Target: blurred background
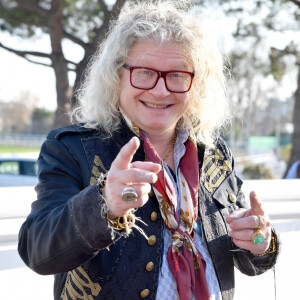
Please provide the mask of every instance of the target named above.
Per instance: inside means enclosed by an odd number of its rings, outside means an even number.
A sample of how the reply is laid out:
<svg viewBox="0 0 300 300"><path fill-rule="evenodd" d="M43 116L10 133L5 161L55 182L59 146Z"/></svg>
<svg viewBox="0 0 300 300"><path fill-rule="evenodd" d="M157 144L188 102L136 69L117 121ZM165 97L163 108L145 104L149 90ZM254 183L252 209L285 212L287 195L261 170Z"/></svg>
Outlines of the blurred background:
<svg viewBox="0 0 300 300"><path fill-rule="evenodd" d="M275 226L281 233L284 246L278 265L279 271L249 279L237 273L237 288L236 299L296 299L300 292L296 271L300 266L295 255L300 249L300 185L295 164L300 158L300 0L239 0L223 1L195 0L195 11L215 36L219 47L224 55L228 77L228 96L231 101L233 122L222 134L230 146L234 155L237 174L245 181L244 190L248 193L252 188L257 191L266 206ZM117 17L126 0L0 0L0 281L5 282L4 299L52 299L52 276L44 277L34 274L20 261L16 251L18 230L30 210L30 203L35 199L34 186L37 182L36 171L36 161L41 144L50 130L69 124L68 115L76 101L75 93L84 77L84 71L99 42L104 38L111 20ZM292 180L284 179L293 164ZM33 285L41 288L32 290Z"/></svg>

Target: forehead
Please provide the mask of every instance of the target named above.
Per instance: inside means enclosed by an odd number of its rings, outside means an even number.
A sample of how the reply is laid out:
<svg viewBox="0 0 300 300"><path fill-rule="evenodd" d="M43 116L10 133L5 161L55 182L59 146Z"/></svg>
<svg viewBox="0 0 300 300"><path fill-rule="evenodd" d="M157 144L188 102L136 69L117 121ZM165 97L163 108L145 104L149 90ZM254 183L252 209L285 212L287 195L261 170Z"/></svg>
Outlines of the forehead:
<svg viewBox="0 0 300 300"><path fill-rule="evenodd" d="M136 66L142 66L156 68L160 70L166 70L170 68L173 68L192 71L192 65L185 50L183 46L177 43L169 42L165 42L161 44L152 40L145 41L141 41L134 44L131 48L128 56L127 63Z"/></svg>

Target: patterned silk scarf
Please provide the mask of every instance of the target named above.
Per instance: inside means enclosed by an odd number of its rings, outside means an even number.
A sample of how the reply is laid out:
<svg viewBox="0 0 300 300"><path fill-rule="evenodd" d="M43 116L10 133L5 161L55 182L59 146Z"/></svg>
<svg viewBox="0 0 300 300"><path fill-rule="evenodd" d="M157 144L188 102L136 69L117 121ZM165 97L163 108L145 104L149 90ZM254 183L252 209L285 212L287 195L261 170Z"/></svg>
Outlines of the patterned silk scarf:
<svg viewBox="0 0 300 300"><path fill-rule="evenodd" d="M153 188L159 203L160 211L166 227L172 234L172 244L169 248L167 254L167 259L170 270L176 282L180 300L190 300L193 292L197 300L206 300L210 299L208 286L205 273L206 263L200 252L195 246L193 242L193 237L195 233L193 229L193 223L198 214L198 201L199 169L198 154L195 144L189 139L185 142L186 151L179 164L179 175L181 204L179 217L177 210L177 195L171 180L164 169L162 162L154 147L140 129L139 134L143 139L146 156L149 161L161 164L162 168L158 174L158 179Z"/></svg>

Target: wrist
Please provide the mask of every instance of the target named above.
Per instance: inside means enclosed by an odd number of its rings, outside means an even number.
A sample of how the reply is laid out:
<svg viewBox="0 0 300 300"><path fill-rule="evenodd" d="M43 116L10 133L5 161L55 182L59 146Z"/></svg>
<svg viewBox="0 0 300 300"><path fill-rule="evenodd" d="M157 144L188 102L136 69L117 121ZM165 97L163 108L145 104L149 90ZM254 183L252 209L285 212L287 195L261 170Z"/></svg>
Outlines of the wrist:
<svg viewBox="0 0 300 300"><path fill-rule="evenodd" d="M272 234L270 245L266 251L264 253L260 254L255 254L251 252L252 255L256 257L261 257L271 254L275 253L277 251L276 244L276 237Z"/></svg>
<svg viewBox="0 0 300 300"><path fill-rule="evenodd" d="M107 218L111 220L115 220L119 217L117 216L116 216L108 211L107 212Z"/></svg>

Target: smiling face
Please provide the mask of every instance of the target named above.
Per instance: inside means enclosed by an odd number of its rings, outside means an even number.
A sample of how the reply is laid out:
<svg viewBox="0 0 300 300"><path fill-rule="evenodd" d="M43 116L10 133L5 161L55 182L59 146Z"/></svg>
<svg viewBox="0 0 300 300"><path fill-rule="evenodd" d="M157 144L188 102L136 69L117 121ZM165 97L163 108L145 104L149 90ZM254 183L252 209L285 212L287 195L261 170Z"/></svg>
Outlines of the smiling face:
<svg viewBox="0 0 300 300"><path fill-rule="evenodd" d="M185 93L178 93L170 92L166 89L164 79L160 78L154 88L150 90L143 90L132 87L130 83L130 71L124 68L120 82L121 89L120 96L120 107L128 118L149 135L154 134L160 134L173 133L178 121L187 109L190 95L189 92ZM142 41L135 44L131 49L126 64L130 66L139 66L146 67L162 71L178 70L182 71L193 72L193 68L184 54L184 49L180 45L173 43L165 43L161 45L152 41Z"/></svg>

